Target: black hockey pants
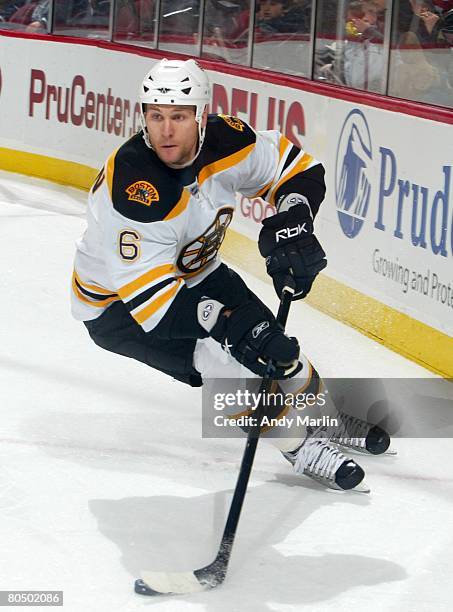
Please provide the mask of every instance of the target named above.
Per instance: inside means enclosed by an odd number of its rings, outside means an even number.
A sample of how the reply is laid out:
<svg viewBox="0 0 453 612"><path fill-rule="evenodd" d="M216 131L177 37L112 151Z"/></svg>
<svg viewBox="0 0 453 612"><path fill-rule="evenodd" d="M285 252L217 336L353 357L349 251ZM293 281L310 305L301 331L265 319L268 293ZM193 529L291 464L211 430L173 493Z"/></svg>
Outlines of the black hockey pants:
<svg viewBox="0 0 453 612"><path fill-rule="evenodd" d="M197 338L179 339L164 339L150 332L146 332L133 318L122 301L112 303L97 319L84 322L93 341L99 346L109 351L135 359L180 381L195 387L203 385L200 373L193 367L193 355ZM218 300L232 308L252 299L261 300L250 291L240 276L223 264L193 289L197 292Z"/></svg>

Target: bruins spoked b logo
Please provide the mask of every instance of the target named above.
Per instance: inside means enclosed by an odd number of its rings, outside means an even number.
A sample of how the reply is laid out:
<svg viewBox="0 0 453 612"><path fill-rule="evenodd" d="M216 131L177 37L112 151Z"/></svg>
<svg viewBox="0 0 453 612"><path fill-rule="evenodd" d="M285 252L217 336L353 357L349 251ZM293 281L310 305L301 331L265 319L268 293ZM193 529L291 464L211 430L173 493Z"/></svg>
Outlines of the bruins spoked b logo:
<svg viewBox="0 0 453 612"><path fill-rule="evenodd" d="M227 229L232 219L233 213L233 208L224 208L220 209L213 223L207 228L203 234L187 245L182 250L177 261L177 265L182 272L187 274L199 271L215 258L222 243Z"/></svg>

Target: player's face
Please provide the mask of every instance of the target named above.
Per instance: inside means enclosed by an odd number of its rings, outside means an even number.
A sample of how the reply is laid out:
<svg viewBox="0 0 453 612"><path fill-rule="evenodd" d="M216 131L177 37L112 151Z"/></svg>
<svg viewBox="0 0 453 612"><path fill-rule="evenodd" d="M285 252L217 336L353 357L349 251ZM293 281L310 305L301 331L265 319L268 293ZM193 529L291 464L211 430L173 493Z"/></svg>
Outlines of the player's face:
<svg viewBox="0 0 453 612"><path fill-rule="evenodd" d="M198 125L195 119L194 107L190 106L158 105L148 105L145 117L146 125L151 143L158 157L166 164L171 167L177 167L189 161L195 156L198 144Z"/></svg>

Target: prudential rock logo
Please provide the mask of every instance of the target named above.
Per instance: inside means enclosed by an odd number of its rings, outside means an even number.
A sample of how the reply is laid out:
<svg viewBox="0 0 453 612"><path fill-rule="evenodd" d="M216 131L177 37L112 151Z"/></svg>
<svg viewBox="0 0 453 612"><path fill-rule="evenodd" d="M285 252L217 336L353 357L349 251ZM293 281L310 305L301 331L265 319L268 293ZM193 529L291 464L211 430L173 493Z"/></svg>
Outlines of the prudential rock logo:
<svg viewBox="0 0 453 612"><path fill-rule="evenodd" d="M372 158L372 151L370 131L364 114L359 109L354 109L348 114L343 125L338 144L336 159L335 178L335 186L337 210L341 227L345 235L349 238L353 238L357 236L363 225L368 212L371 193L370 170Z"/></svg>

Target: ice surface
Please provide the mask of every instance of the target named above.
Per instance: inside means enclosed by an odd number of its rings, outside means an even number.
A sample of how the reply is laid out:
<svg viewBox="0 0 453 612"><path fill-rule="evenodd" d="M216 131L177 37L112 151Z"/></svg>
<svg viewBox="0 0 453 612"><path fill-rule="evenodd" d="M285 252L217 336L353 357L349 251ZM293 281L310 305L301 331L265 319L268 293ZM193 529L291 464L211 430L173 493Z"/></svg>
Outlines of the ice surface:
<svg viewBox="0 0 453 612"><path fill-rule="evenodd" d="M191 389L133 361L102 351L91 342L83 325L70 318L69 289L75 241L83 231L85 193L14 174L0 173L1 305L0 354L0 542L0 589L63 589L67 612L152 610L170 612L352 611L444 611L451 609L453 560L451 445L450 439L397 439L398 457L360 457L373 493L369 496L325 491L308 479L293 476L289 466L270 445L260 444L226 583L219 590L183 597L149 600L133 593L133 583L142 569L183 571L207 565L215 556L244 446L243 440L201 439L200 389ZM299 337L305 352L324 376L434 377L429 372L298 301L291 311L288 330ZM271 286L245 275L250 286L273 308L277 305Z"/></svg>

